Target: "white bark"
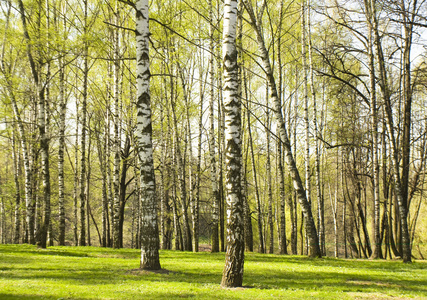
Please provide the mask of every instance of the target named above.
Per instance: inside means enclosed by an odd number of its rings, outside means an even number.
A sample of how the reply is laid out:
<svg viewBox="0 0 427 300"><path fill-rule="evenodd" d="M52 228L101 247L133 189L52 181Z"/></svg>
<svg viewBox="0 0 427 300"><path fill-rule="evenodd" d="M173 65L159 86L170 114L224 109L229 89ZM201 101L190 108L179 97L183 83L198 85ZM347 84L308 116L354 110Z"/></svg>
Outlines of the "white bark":
<svg viewBox="0 0 427 300"><path fill-rule="evenodd" d="M150 91L149 89L150 81L149 58L149 15L148 0L138 0L136 3L136 32L137 54L137 132L138 152L140 164L141 182L141 209L142 213L141 224L143 235L141 238L141 256L140 265L141 269L148 269L153 270L160 269L159 252L159 245L156 196L153 157L152 133Z"/></svg>
<svg viewBox="0 0 427 300"><path fill-rule="evenodd" d="M83 57L83 72L82 113L82 119L81 142L81 153L80 188L79 192L80 206L80 227L79 246L86 246L86 193L85 195L86 187L86 153L87 111L88 78L88 42L86 41L84 42ZM84 2L84 36L87 32L87 14L88 4L86 0Z"/></svg>
<svg viewBox="0 0 427 300"><path fill-rule="evenodd" d="M120 135L119 125L120 121L120 93L119 89L120 71L119 50L120 44L118 28L113 31L114 55L114 82L113 86L114 108L114 148L113 177L114 194L113 199L113 232L113 248L121 248L120 223L120 187L119 189L120 181L120 154L121 148L119 135ZM115 20L116 25L119 26L119 18L118 5L116 5Z"/></svg>
<svg viewBox="0 0 427 300"><path fill-rule="evenodd" d="M226 185L227 215L227 241L226 260L221 285L225 287L236 287L242 285L243 277L244 255L244 231L243 204L241 194L241 106L239 95L238 66L237 61L236 35L237 15L237 0L226 0L224 4L223 54L224 68L224 98L225 120L225 129Z"/></svg>

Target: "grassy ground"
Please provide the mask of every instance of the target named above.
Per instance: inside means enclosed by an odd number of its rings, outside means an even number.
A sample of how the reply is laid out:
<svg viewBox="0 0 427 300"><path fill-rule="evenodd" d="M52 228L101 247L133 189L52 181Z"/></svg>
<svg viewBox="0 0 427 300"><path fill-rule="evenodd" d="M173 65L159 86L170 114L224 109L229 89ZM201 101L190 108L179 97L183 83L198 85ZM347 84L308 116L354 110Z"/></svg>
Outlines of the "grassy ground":
<svg viewBox="0 0 427 300"><path fill-rule="evenodd" d="M139 264L139 251L128 249L115 250L91 247L52 247L44 251L28 245L0 245L0 299L166 299L192 298L201 299L308 299L427 299L427 262L416 262L412 264L404 264L398 261L347 260L327 258L321 259L310 259L299 256L290 256L247 254L245 262L244 287L236 289L224 289L219 286L224 260L224 254L196 253L168 251L161 251L161 265L170 272L153 273L138 270Z"/></svg>

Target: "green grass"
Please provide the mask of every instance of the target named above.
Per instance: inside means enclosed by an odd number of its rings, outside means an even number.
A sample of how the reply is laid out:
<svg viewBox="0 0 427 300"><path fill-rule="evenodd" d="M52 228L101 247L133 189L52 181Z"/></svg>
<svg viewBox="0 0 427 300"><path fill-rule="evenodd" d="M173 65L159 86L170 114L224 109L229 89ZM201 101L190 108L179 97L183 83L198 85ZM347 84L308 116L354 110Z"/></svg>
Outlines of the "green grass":
<svg viewBox="0 0 427 300"><path fill-rule="evenodd" d="M0 245L0 299L180 299L184 298L207 299L330 299L427 299L427 262L420 261L410 264L394 261L349 260L327 258L321 259L310 259L300 256L290 256L246 254L244 280L244 288L232 289L224 289L219 286L224 260L224 252L220 254L161 251L161 265L168 273L152 273L138 270L139 264L139 251L128 249L115 250L91 247L52 247L44 250L28 245Z"/></svg>

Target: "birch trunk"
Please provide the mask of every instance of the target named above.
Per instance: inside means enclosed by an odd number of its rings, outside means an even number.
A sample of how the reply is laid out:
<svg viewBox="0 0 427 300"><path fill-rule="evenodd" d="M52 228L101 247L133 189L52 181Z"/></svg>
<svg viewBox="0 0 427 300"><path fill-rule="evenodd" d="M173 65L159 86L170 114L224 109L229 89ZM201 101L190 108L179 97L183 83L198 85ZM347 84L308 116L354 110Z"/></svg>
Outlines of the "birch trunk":
<svg viewBox="0 0 427 300"><path fill-rule="evenodd" d="M137 150L139 155L141 180L141 210L142 214L141 231L143 234L141 238L141 253L140 268L150 270L160 270L158 225L157 212L156 191L154 170L153 155L151 112L150 89L149 50L149 9L148 0L136 0L136 31L137 53L137 136L138 146Z"/></svg>
<svg viewBox="0 0 427 300"><path fill-rule="evenodd" d="M248 191L247 170L249 150L248 144L250 141L249 139L245 139L245 132L247 131L242 130L242 141L247 140L245 151L244 163L242 163L242 198L244 209L244 215L245 247L246 251L253 252L253 240L252 219L251 217L252 213L249 205L248 198ZM244 96L247 100L249 96L247 81L247 75L245 69L241 68L243 80L244 92ZM243 129L245 125L244 113L241 114L243 119L242 124ZM239 35L241 32L242 23L239 19ZM241 39L239 39L240 46L241 48ZM246 109L250 109L247 106ZM238 18L241 19L241 16Z"/></svg>
<svg viewBox="0 0 427 300"><path fill-rule="evenodd" d="M74 176L73 199L73 225L74 241L74 245L78 247L78 190L79 184L78 167L79 163L78 162L79 128L79 115L78 111L79 111L78 99L76 97L76 132L74 155Z"/></svg>
<svg viewBox="0 0 427 300"><path fill-rule="evenodd" d="M65 243L65 196L64 173L64 161L65 139L65 123L66 109L64 76L64 72L62 69L60 72L60 102L59 106L60 116L59 144L58 155L58 184L59 218L59 245L64 247Z"/></svg>
<svg viewBox="0 0 427 300"><path fill-rule="evenodd" d="M105 144L106 142L106 166L107 200L107 221L108 225L107 234L107 247L113 247L114 225L113 226L114 220L113 221L114 212L113 199L114 197L112 188L112 184L111 155L111 140L110 129L111 125L110 96L107 99L107 122L105 130L106 139ZM111 74L111 72L108 73Z"/></svg>
<svg viewBox="0 0 427 300"><path fill-rule="evenodd" d="M212 212L211 243L212 245L211 252L219 252L219 214L220 196L218 191L215 146L215 131L214 108L214 88L215 84L214 61L214 38L213 34L214 30L213 17L213 11L212 0L209 0L209 16L210 22L209 33L210 37L209 44L209 71L208 69L209 77L209 143L211 187L212 193Z"/></svg>
<svg viewBox="0 0 427 300"><path fill-rule="evenodd" d="M85 193L87 212L86 216L87 236L87 245L91 247L91 241L90 220L91 209L90 204L90 187L91 165L91 156L92 150L91 148L92 142L90 129L88 132L89 137L88 138L88 142L87 169L86 180L85 189ZM88 123L89 125L90 123L90 119Z"/></svg>
<svg viewBox="0 0 427 300"><path fill-rule="evenodd" d="M266 73L269 84L271 95L270 97L273 103L275 116L277 121L281 139L284 147L286 160L290 170L294 188L296 190L297 196L303 212L307 228L307 232L309 252L308 255L311 257L321 257L321 253L318 240L317 232L312 213L311 208L304 189L303 184L292 153L291 146L287 132L286 125L283 118L281 102L278 96L274 75L271 66L268 52L265 46L264 39L261 32L261 29L257 23L251 4L244 0L244 5L249 13L251 24L255 31L257 36L257 41L264 69Z"/></svg>
<svg viewBox="0 0 427 300"><path fill-rule="evenodd" d="M31 185L32 181L32 171L30 165L30 159L27 146L27 141L23 124L20 113L17 106L16 100L12 91L10 89L10 97L12 104L15 119L17 120L17 125L19 134L19 138L21 143L21 148L23 157L25 182L24 186L25 192L26 214L26 229L24 238L24 242L28 242L31 244L35 244L34 229L34 222L31 221L34 219L33 200L32 189ZM8 88L9 90L9 83Z"/></svg>
<svg viewBox="0 0 427 300"><path fill-rule="evenodd" d="M4 197L2 196L0 196L0 244L6 244L6 217L4 201ZM0 183L1 185L1 181Z"/></svg>
<svg viewBox="0 0 427 300"><path fill-rule="evenodd" d="M266 97L267 101L266 104L267 108L266 115L266 131L267 153L267 159L266 166L267 176L268 208L267 221L269 232L269 253L272 254L274 253L274 231L273 208L273 197L272 186L271 163L271 158L270 153L271 149L270 145L271 137L270 130L271 132L271 125L269 108L268 95L268 87L266 90Z"/></svg>
<svg viewBox="0 0 427 300"><path fill-rule="evenodd" d="M380 228L380 200L379 177L379 170L378 127L378 109L376 103L375 65L373 48L372 37L372 26L369 26L368 43L369 66L370 92L370 104L371 122L372 140L373 162L372 162L374 202L374 242L373 244L374 248L372 252L371 258L375 259L382 258Z"/></svg>
<svg viewBox="0 0 427 300"><path fill-rule="evenodd" d="M58 194L59 216L59 245L64 247L65 243L65 196L64 173L64 162L65 140L65 129L66 107L65 74L65 67L63 58L61 57L59 60L59 65L60 69L59 74L59 110L60 114L59 125L58 166ZM65 13L64 15L64 27L66 24Z"/></svg>
<svg viewBox="0 0 427 300"><path fill-rule="evenodd" d="M120 78L120 72L119 49L120 45L118 28L113 32L114 54L114 67L113 71L114 75L113 93L114 101L114 148L113 177L114 196L113 199L113 239L113 248L121 248L120 227L120 156L120 151L121 151L119 126L120 120L119 82ZM116 1L115 23L118 27L119 24L119 18L118 5Z"/></svg>
<svg viewBox="0 0 427 300"><path fill-rule="evenodd" d="M20 158L19 153L16 146L16 131L13 127L12 136L12 157L13 161L14 179L16 191L15 196L15 204L14 221L14 225L13 244L19 244L20 241L21 215L20 207L21 203L21 191L19 177L20 179Z"/></svg>
<svg viewBox="0 0 427 300"><path fill-rule="evenodd" d="M226 188L227 210L227 241L226 260L221 285L225 287L235 287L242 286L243 278L244 254L244 226L243 205L241 193L241 104L239 95L238 68L237 58L238 54L236 44L237 6L237 0L226 0L224 4L223 56L224 60L224 98L225 120L225 137L226 145L225 149L226 165Z"/></svg>
<svg viewBox="0 0 427 300"><path fill-rule="evenodd" d="M280 254L288 254L287 250L286 229L286 216L285 205L286 201L285 186L284 171L283 162L282 145L280 141L277 141L277 156L278 164L280 197L280 234L279 232L280 238Z"/></svg>
<svg viewBox="0 0 427 300"><path fill-rule="evenodd" d="M43 187L44 213L43 215L44 219L38 239L39 244L42 248L46 248L47 235L50 219L50 184L49 161L48 153L49 151L49 139L46 132L45 97L45 86L41 81L40 74L38 69L36 60L34 59L32 47L33 42L28 33L25 9L22 0L18 0L19 10L23 27L27 54L29 60L34 83L37 89L38 113L38 120L37 120L40 138L40 148L42 169Z"/></svg>
<svg viewBox="0 0 427 300"><path fill-rule="evenodd" d="M168 137L165 138L165 133L164 127L162 121L161 128L161 132L160 134L161 144L160 169L161 167L160 176L160 224L161 249L168 250L168 228L166 227L166 223L168 219L167 215L168 211L167 207L168 205L168 188L167 186L168 170L166 158L168 149L167 145ZM160 119L164 120L164 105L160 105ZM166 78L164 81L164 86L166 86ZM168 95L163 95L166 100ZM166 132L169 132L168 129Z"/></svg>
<svg viewBox="0 0 427 300"><path fill-rule="evenodd" d="M182 231L183 239L182 250L191 251L191 233L189 225L188 210L187 195L186 184L186 180L184 161L180 146L178 134L178 122L176 114L176 105L175 101L171 101L172 106L175 140L175 144L176 160L178 176L178 187L180 192L180 196L182 208L182 216L183 226Z"/></svg>
<svg viewBox="0 0 427 300"><path fill-rule="evenodd" d="M324 202L321 189L320 159L320 151L319 140L320 134L318 129L317 112L317 103L316 94L317 96L314 80L314 68L312 54L312 45L311 22L311 2L312 1L308 0L307 10L308 9L307 15L308 37L308 46L309 64L310 70L309 70L311 93L313 109L313 125L315 137L315 170L316 188L318 211L318 230L319 242L322 253L322 255L326 255L325 235L324 212Z"/></svg>
<svg viewBox="0 0 427 300"><path fill-rule="evenodd" d="M202 147L203 123L203 107L204 95L203 72L201 64L202 57L198 63L200 63L199 74L200 77L199 94L200 101L199 106L199 118L198 122L197 155L196 180L196 189L194 199L192 206L193 237L193 251L198 253L199 249L199 215L200 197L201 191L200 187L201 183L201 179Z"/></svg>
<svg viewBox="0 0 427 300"><path fill-rule="evenodd" d="M101 247L107 247L107 238L108 224L107 220L108 212L107 184L106 165L106 152L105 150L106 134L104 130L104 137L97 139L97 144L98 156L100 168L102 179L102 232Z"/></svg>
<svg viewBox="0 0 427 300"><path fill-rule="evenodd" d="M80 183L79 197L80 203L80 227L79 246L86 246L86 194L85 196L86 188L86 149L87 115L87 106L88 84L88 75L89 71L88 66L88 43L86 40L84 43L83 56L83 80L82 103L82 108L81 151L81 156ZM86 36L88 27L87 21L88 13L88 0L84 0L84 36Z"/></svg>
<svg viewBox="0 0 427 300"><path fill-rule="evenodd" d="M302 57L303 79L303 86L304 108L305 144L305 183L306 197L309 204L311 205L311 182L310 159L310 142L309 111L308 83L308 79L307 52L306 48L307 42L307 33L306 29L307 9L306 1L303 0L302 7L301 18L302 26L301 24L302 36ZM308 227L306 225L306 230Z"/></svg>
<svg viewBox="0 0 427 300"><path fill-rule="evenodd" d="M393 113L391 101L391 95L388 83L388 79L382 47L375 4L376 0L370 0L370 3L366 3L372 17L372 24L374 35L374 42L377 61L379 68L379 72L380 86L384 100L387 123L387 128L390 136L392 165L393 169L395 194L398 205L398 212L400 220L402 239L402 257L404 262L411 262L412 257L411 250L410 238L408 229L406 200L404 197L404 193L402 185L402 181L400 176L399 153L396 139L394 129Z"/></svg>
<svg viewBox="0 0 427 300"><path fill-rule="evenodd" d="M251 155L252 171L255 190L255 196L257 208L257 219L259 239L259 253L265 253L265 249L263 229L263 219L261 207L261 203L260 199L259 192L256 167L255 163L255 159L253 143L250 114L251 114L250 110L249 97L247 99L247 118L248 126L249 144Z"/></svg>

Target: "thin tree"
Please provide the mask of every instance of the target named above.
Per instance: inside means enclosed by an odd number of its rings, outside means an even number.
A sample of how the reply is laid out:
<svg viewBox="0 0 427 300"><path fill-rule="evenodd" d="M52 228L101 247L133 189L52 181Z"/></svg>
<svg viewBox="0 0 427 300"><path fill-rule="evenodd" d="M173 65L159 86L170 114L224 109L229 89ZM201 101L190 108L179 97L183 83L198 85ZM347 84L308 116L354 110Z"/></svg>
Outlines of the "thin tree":
<svg viewBox="0 0 427 300"><path fill-rule="evenodd" d="M119 125L120 121L120 65L119 55L120 43L120 37L118 29L113 31L113 54L114 66L113 70L114 82L113 87L114 109L114 149L113 172L113 185L114 189L113 204L113 248L121 248L120 225L120 160L121 162L120 155L121 149ZM115 14L115 22L116 26L119 26L119 18L120 18L118 1L116 1Z"/></svg>
<svg viewBox="0 0 427 300"><path fill-rule="evenodd" d="M15 186L16 190L15 197L14 229L13 238L13 244L19 244L20 240L20 234L21 222L20 218L21 216L20 212L21 196L21 191L19 177L20 179L20 157L19 152L16 145L16 126L13 126L12 133L12 143L11 147L13 164L14 178Z"/></svg>
<svg viewBox="0 0 427 300"><path fill-rule="evenodd" d="M393 117L393 113L391 101L391 92L389 87L387 71L385 64L385 60L379 30L378 17L376 11L376 0L371 0L365 4L367 9L369 9L372 20L372 28L374 35L375 52L379 69L379 83L384 101L387 123L386 123L390 138L391 146L391 155L394 179L394 185L398 206L398 211L400 219L402 242L402 257L404 262L411 262L411 248L407 217L408 214L402 185L402 181L400 175L399 158L398 147L396 139Z"/></svg>
<svg viewBox="0 0 427 300"><path fill-rule="evenodd" d="M310 0L308 0L307 7L308 11L307 12L308 40L309 71L310 83L311 94L313 110L313 125L315 137L315 168L316 190L317 195L318 217L318 233L320 246L322 253L322 255L326 255L325 236L324 211L324 202L322 194L321 185L320 162L320 152L319 137L320 135L318 127L317 114L317 106L316 89L314 79L314 67L312 51L313 47L312 43L311 22L311 9Z"/></svg>
<svg viewBox="0 0 427 300"><path fill-rule="evenodd" d="M303 184L292 153L291 146L283 116L281 102L278 96L275 79L271 65L268 51L267 50L262 32L262 29L253 10L252 4L247 1L243 1L245 7L249 14L251 25L255 31L257 37L257 41L263 65L264 71L267 77L270 91L271 93L270 97L273 103L273 109L279 129L280 137L284 147L286 161L289 167L291 176L295 190L305 218L305 224L307 227L308 245L309 251L308 255L311 257L321 257L321 253L318 240L317 232L310 205L307 199Z"/></svg>
<svg viewBox="0 0 427 300"><path fill-rule="evenodd" d="M216 164L215 151L215 138L214 105L214 89L215 85L214 60L214 34L213 11L212 0L209 0L209 21L210 19L209 34L210 37L209 42L209 67L208 71L209 79L209 141L210 167L211 184L212 194L212 224L211 243L212 245L211 252L219 252L219 214L220 196L218 188Z"/></svg>
<svg viewBox="0 0 427 300"><path fill-rule="evenodd" d="M59 102L58 106L60 114L59 125L59 134L58 157L58 195L59 217L59 245L64 246L65 244L65 196L64 163L65 141L65 134L66 104L66 98L65 75L65 69L64 58L61 56L59 59ZM61 12L63 16L64 28L66 25L66 6L64 3L61 7ZM57 31L59 31L59 23L56 23ZM67 38L64 36L64 40ZM56 14L56 8L55 11Z"/></svg>
<svg viewBox="0 0 427 300"><path fill-rule="evenodd" d="M86 189L85 184L86 186L86 145L87 123L87 107L88 85L88 75L89 71L88 62L88 52L89 46L87 41L86 36L88 29L88 0L84 0L84 18L83 20L84 24L83 33L85 38L83 48L83 80L82 103L82 113L81 146L81 156L80 183L79 195L80 203L80 225L79 246L86 246L86 194L85 196Z"/></svg>
<svg viewBox="0 0 427 300"><path fill-rule="evenodd" d="M249 96L247 99L247 116L248 130L249 144L251 156L252 170L254 184L255 192L255 196L257 208L257 214L259 241L259 253L265 253L265 247L263 229L263 218L261 206L261 201L259 193L259 189L257 177L257 170L255 162L255 157L254 150L250 116L251 114L249 102Z"/></svg>
<svg viewBox="0 0 427 300"><path fill-rule="evenodd" d="M372 142L373 160L372 164L373 178L374 202L374 246L371 257L374 259L378 258L382 258L380 228L380 198L379 179L378 136L378 115L376 101L375 65L373 44L371 19L368 14L367 18L368 22L368 42L369 70L370 94L370 106L371 120Z"/></svg>
<svg viewBox="0 0 427 300"><path fill-rule="evenodd" d="M32 172L30 164L30 156L27 144L27 138L25 131L24 123L21 117L21 114L18 107L13 86L12 78L10 72L12 68L11 64L7 64L5 59L6 33L9 27L12 5L11 1L7 1L8 6L7 8L5 26L5 35L3 40L0 64L0 70L5 78L7 91L8 91L12 107L13 115L16 122L19 136L14 138L19 139L23 158L25 183L24 184L26 211L26 228L24 238L24 242L35 243L33 218L34 214L33 205L33 198L31 186L32 178ZM19 158L18 151L15 155Z"/></svg>
<svg viewBox="0 0 427 300"><path fill-rule="evenodd" d="M41 248L46 248L47 237L47 233L49 226L51 209L50 211L50 181L49 158L49 138L46 131L46 111L45 86L42 81L39 66L41 62L35 60L32 46L33 42L29 34L27 26L27 18L23 2L20 0L18 1L19 7L19 11L23 27L27 53L31 69L32 76L37 90L38 122L38 126L40 138L40 148L42 169L44 210L42 226L38 236L38 242Z"/></svg>

